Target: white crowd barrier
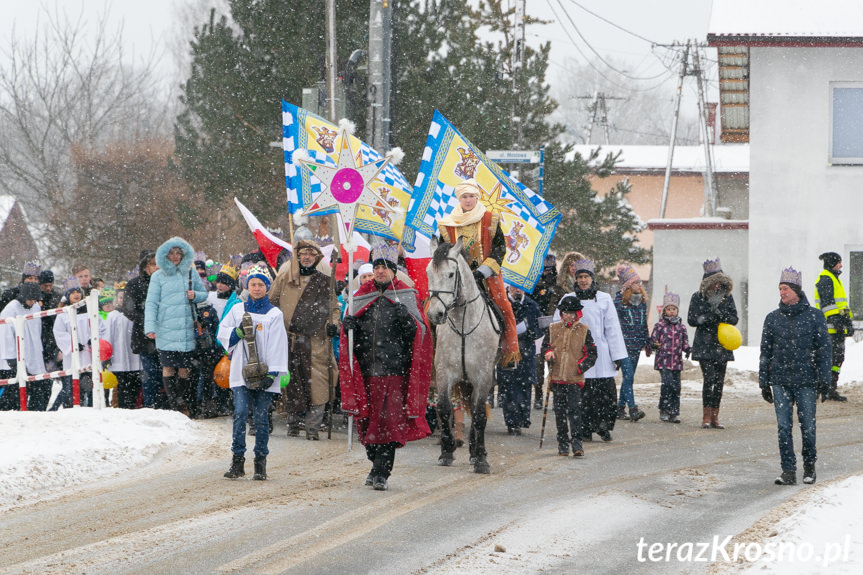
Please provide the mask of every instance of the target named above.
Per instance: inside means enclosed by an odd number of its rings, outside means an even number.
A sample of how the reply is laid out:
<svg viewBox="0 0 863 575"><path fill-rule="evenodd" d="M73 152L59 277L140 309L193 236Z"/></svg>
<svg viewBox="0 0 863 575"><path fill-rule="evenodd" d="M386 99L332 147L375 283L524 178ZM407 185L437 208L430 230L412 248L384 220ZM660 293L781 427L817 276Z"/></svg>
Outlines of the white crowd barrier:
<svg viewBox="0 0 863 575"><path fill-rule="evenodd" d="M89 296L77 303L54 309L0 319L0 324L13 324L15 329L17 354L16 355L17 364L15 377L0 380L0 386L6 386L4 393L11 393L17 385L20 401L20 411L27 411L27 382L58 378L62 376L72 376L73 386L73 406L80 406L80 388L79 377L82 372L92 372L93 386L93 408L100 409L104 407L104 388L102 378L102 364L100 358L100 349L99 330L101 319L99 312L99 290L92 290ZM37 374L28 374L26 366L27 360L24 343L24 327L26 321L38 320L63 313L69 314L71 345L72 352L70 369ZM91 363L82 366L78 352L79 348L77 310L85 305L90 328Z"/></svg>

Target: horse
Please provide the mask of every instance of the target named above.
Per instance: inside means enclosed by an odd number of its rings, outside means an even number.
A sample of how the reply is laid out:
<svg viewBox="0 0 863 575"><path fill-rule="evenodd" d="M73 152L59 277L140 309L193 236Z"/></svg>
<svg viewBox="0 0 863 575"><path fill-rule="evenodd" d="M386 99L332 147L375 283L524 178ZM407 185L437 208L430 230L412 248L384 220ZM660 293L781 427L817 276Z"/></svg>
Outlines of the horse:
<svg viewBox="0 0 863 575"><path fill-rule="evenodd" d="M470 400L471 424L469 440L470 460L474 472L486 474L490 473L484 439L487 420L486 405L488 395L494 384L498 344L501 325L488 306L475 280L460 239L454 244L432 240L431 249L433 256L427 268L428 286L430 294L427 315L430 322L437 327L434 361L438 394L437 408L440 419L441 439L441 453L437 464L444 466L452 466L456 446L451 427L453 390L458 389L462 397Z"/></svg>

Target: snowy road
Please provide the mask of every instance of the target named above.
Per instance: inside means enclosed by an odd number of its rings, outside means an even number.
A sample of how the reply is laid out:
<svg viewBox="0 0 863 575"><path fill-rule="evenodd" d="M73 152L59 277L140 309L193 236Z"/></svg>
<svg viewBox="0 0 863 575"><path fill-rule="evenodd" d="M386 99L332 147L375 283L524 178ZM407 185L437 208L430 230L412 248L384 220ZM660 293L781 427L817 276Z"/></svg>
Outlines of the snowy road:
<svg viewBox="0 0 863 575"><path fill-rule="evenodd" d="M685 390L682 425L661 424L656 418L654 386L636 386L649 417L638 424L619 422L613 443L587 443L585 460L557 457L551 416L544 449L537 451L540 412L534 412L534 424L523 437L507 437L499 409L494 411L488 441L491 476L469 474L464 450L457 451L454 468L436 467L438 448L431 437L399 451L389 492L375 492L361 485L369 469L360 446L345 454L345 434L336 434L333 441L288 440L281 431L271 441L268 482L230 481L220 478L229 463L229 419L196 422L214 441L195 450L180 446L153 463L89 486L72 488L62 497L19 506L3 513L0 542L4 549L1 573L420 573L424 574L549 572L554 573L698 573L707 571L708 563L639 562L639 542L707 542L743 532L790 497L813 487L778 488L771 483L778 470L774 411L756 393L728 391L722 409L725 431L697 429L701 406L693 389ZM863 391L853 388L847 404L818 404L819 483L863 471L857 410Z"/></svg>

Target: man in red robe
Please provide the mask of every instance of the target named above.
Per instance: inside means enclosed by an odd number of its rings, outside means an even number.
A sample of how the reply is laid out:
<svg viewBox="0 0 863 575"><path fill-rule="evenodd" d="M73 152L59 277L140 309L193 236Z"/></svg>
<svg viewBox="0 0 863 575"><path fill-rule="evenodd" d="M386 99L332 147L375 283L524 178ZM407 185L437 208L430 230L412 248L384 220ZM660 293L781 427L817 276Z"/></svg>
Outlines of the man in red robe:
<svg viewBox="0 0 863 575"><path fill-rule="evenodd" d="M386 247L372 251L374 280L361 286L354 296L355 314L344 317L340 342L339 365L343 411L355 414L358 436L373 467L365 482L376 490L385 490L394 463L395 451L409 441L420 439L431 434L425 416L432 361L432 339L427 320L418 300L417 292L396 278L396 252L388 253ZM349 354L348 331L353 331L353 351Z"/></svg>

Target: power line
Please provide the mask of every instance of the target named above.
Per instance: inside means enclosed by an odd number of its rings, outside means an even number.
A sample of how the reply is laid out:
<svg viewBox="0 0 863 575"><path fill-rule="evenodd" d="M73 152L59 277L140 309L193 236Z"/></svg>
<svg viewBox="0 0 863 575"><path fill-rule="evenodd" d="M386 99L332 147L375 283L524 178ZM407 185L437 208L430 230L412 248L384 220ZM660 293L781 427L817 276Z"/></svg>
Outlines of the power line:
<svg viewBox="0 0 863 575"><path fill-rule="evenodd" d="M600 15L590 10L575 0L568 0L573 4L595 17L620 30L632 36L656 46L657 43L637 33L631 31Z"/></svg>

